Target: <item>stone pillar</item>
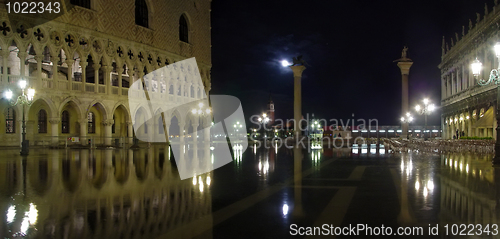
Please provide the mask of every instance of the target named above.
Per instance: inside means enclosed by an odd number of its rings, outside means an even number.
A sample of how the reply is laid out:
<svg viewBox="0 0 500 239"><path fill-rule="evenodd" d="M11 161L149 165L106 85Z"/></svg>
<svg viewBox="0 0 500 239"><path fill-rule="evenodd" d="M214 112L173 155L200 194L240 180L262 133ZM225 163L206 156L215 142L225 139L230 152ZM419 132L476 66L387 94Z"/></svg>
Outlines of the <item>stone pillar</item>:
<svg viewBox="0 0 500 239"><path fill-rule="evenodd" d="M184 138L185 132L185 124L184 122L180 122L178 123L179 129L179 141L182 148L182 145L184 145L184 140L185 142Z"/></svg>
<svg viewBox="0 0 500 239"><path fill-rule="evenodd" d="M193 140L192 140L195 144L198 140L197 139L198 134L197 133L197 129L199 125L199 123L198 122L194 122L193 124L192 122L193 132L192 136Z"/></svg>
<svg viewBox="0 0 500 239"><path fill-rule="evenodd" d="M23 51L19 51L21 52L18 52L18 56L20 60L20 74L21 78L25 78L23 77L27 74L25 74L25 62L27 54L27 53ZM28 84L29 86L29 81Z"/></svg>
<svg viewBox="0 0 500 239"><path fill-rule="evenodd" d="M134 77L135 71L133 69L129 68L129 70L127 72L129 76L129 87L131 87L131 86L135 81L135 75Z"/></svg>
<svg viewBox="0 0 500 239"><path fill-rule="evenodd" d="M52 53L50 59L52 63L52 72L53 74L52 79L54 82L58 80L57 73L58 75L58 68L59 58L57 51L53 56Z"/></svg>
<svg viewBox="0 0 500 239"><path fill-rule="evenodd" d="M112 144L112 126L114 122L114 120L110 119L112 120L106 120L102 122L102 124L104 128L104 146L111 146Z"/></svg>
<svg viewBox="0 0 500 239"><path fill-rule="evenodd" d="M205 126L204 130L203 128L204 132L204 143L206 143L210 142L210 126Z"/></svg>
<svg viewBox="0 0 500 239"><path fill-rule="evenodd" d="M80 126L80 141L82 145L87 145L88 141L87 136L88 127L87 129L88 120L87 118L83 118L83 119L78 120L78 122Z"/></svg>
<svg viewBox="0 0 500 239"><path fill-rule="evenodd" d="M122 95L122 73L124 69L122 68L124 67L119 67L119 65L117 65L118 81L118 95Z"/></svg>
<svg viewBox="0 0 500 239"><path fill-rule="evenodd" d="M33 88L39 88L37 87L39 83L37 82L41 82L42 74L42 65L43 55L39 54L38 53L35 57L35 59L37 62L37 71L36 76L37 80L35 81L38 83L34 84L34 82L31 82L31 85L35 87Z"/></svg>
<svg viewBox="0 0 500 239"><path fill-rule="evenodd" d="M99 91L99 70L101 66L101 64L94 63L93 65L94 71L94 81L95 87L94 92L98 93Z"/></svg>
<svg viewBox="0 0 500 239"><path fill-rule="evenodd" d="M110 95L112 94L111 89L112 84L111 83L111 76L112 66L102 66L104 70L104 77L105 91L106 94Z"/></svg>
<svg viewBox="0 0 500 239"><path fill-rule="evenodd" d="M2 77L2 83L5 84L8 82L8 73L7 75L8 63L10 61L6 60L9 59L10 52L6 51L8 52L3 52L2 55L3 59L4 59L2 63L2 70L3 68Z"/></svg>
<svg viewBox="0 0 500 239"><path fill-rule="evenodd" d="M82 91L85 92L86 76L86 66L88 65L88 61L87 63L86 59L81 58L80 63L82 70L82 75L81 73L82 81Z"/></svg>
<svg viewBox="0 0 500 239"><path fill-rule="evenodd" d="M68 69L68 89L71 90L72 90L73 74L73 68L74 60L70 59L66 59L66 62L68 67L67 71Z"/></svg>
<svg viewBox="0 0 500 239"><path fill-rule="evenodd" d="M51 125L51 145L54 146L58 146L59 141L58 136L59 138L59 127L60 119L58 118L52 118L48 120ZM65 140L67 140L66 138Z"/></svg>
<svg viewBox="0 0 500 239"><path fill-rule="evenodd" d="M133 125L131 121L127 121L126 124L127 124L128 140L128 144L133 144Z"/></svg>
<svg viewBox="0 0 500 239"><path fill-rule="evenodd" d="M301 95L301 82L302 74L306 67L302 65L298 65L300 66L290 66L293 72L294 78L294 119L295 123L294 127L295 139L297 140L301 138L301 128L300 123L302 118Z"/></svg>
<svg viewBox="0 0 500 239"><path fill-rule="evenodd" d="M442 100L446 98L446 85L445 78L442 78L441 81L441 91L442 89L441 95L442 93L441 98Z"/></svg>
<svg viewBox="0 0 500 239"><path fill-rule="evenodd" d="M412 61L408 59L410 61L401 61L397 64L401 71L402 77L402 114L406 114L409 110L409 105L408 86L408 82L410 67L411 67L413 63ZM403 138L407 138L408 130L408 122L402 122L401 124L402 132L401 137Z"/></svg>

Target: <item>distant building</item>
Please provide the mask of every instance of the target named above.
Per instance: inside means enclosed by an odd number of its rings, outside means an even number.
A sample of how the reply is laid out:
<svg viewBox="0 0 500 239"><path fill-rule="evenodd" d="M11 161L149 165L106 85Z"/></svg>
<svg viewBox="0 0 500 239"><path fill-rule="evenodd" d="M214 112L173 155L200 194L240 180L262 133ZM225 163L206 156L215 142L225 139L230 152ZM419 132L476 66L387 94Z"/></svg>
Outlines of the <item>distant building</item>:
<svg viewBox="0 0 500 239"><path fill-rule="evenodd" d="M274 102L272 101L271 94L269 96L269 100L267 106L267 112L266 112L269 119L269 124L272 125L274 124L275 120L275 113Z"/></svg>
<svg viewBox="0 0 500 239"><path fill-rule="evenodd" d="M496 137L494 130L497 126L495 118L496 112L497 97L495 84L491 84L487 86L480 86L472 73L471 64L476 58L483 63L483 67L480 78L488 79L490 71L499 65L493 48L498 40L498 36L500 32L498 29L498 22L500 18L500 8L497 4L493 9L489 9L486 5L484 15L477 13L477 18L474 20L470 20L467 26L463 26L461 33L457 33L448 40L443 37L442 46L442 60L438 67L441 71L441 104L442 112L441 121L443 132L443 138L450 139L457 135L485 137Z"/></svg>

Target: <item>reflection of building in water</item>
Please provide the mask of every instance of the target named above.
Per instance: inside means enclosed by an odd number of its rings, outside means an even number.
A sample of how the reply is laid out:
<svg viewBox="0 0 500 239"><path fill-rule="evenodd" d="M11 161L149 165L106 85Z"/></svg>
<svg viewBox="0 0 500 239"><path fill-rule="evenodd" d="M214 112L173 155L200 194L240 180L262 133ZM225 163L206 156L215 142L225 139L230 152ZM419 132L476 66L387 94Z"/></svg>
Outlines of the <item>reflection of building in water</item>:
<svg viewBox="0 0 500 239"><path fill-rule="evenodd" d="M60 144L70 137L78 138L81 144L88 144L87 139L94 139L96 144L112 144L117 139L123 142L130 142L133 135L132 121L144 122L142 118L131 119L131 115L144 115L149 110L147 106L130 109L127 101L130 86L156 70L191 57L196 57L198 68L186 66L172 70L172 74L161 79L149 77L143 81L144 86L165 104L182 103L200 98L211 89L210 0L186 1L139 0L135 1L107 0L80 0L76 1L59 1L78 5L71 9L65 6L69 11L56 19L37 25L42 19L35 19L34 15L22 14L22 20L8 14L4 3L0 9L0 25L2 25L0 37L0 86L4 89L9 87L18 95L17 82L24 78L36 91L33 105L26 109L27 137L32 145ZM11 107L3 100L0 104L0 145L20 145L20 139L22 106ZM172 138L203 126L185 110L164 112L166 124ZM141 132L164 134L158 107L147 114L155 114L154 121L141 128ZM198 72L203 82L196 81L185 72Z"/></svg>
<svg viewBox="0 0 500 239"><path fill-rule="evenodd" d="M168 157L168 147L154 147L147 150L137 151L67 151L58 151L42 154L36 159L24 161L16 159L0 164L0 196L0 221L7 222L6 226L0 228L0 234L9 237L16 233L24 230L29 235L37 235L41 237L60 238L152 238L169 233L211 213L211 201L210 186L213 182L211 173L202 175L192 180L179 181L179 175ZM27 230L22 226L25 212L30 211L30 202L37 210L35 221ZM189 237L197 231L184 231L184 237Z"/></svg>
<svg viewBox="0 0 500 239"><path fill-rule="evenodd" d="M441 170L441 185L441 220L448 222L456 222L476 224L486 224L498 222L497 206L498 194L500 190L498 179L494 180L499 170L491 167L491 159L487 156L449 154L442 156L441 165L445 169Z"/></svg>

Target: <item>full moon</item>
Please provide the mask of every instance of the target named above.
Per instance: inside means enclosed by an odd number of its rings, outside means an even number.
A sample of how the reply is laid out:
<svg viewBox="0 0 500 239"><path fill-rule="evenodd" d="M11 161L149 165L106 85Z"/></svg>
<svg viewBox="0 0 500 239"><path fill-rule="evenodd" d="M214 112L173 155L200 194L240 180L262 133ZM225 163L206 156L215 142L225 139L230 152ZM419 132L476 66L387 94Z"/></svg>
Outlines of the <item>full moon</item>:
<svg viewBox="0 0 500 239"><path fill-rule="evenodd" d="M283 67L291 66L290 65L290 63L286 60L282 60L281 63Z"/></svg>

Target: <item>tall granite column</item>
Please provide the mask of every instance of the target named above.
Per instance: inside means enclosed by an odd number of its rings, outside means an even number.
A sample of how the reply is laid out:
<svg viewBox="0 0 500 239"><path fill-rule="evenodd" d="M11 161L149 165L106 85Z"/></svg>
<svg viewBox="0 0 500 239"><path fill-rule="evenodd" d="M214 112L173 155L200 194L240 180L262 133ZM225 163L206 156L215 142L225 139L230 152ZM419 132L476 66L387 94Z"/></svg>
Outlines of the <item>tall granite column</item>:
<svg viewBox="0 0 500 239"><path fill-rule="evenodd" d="M298 65L296 66L290 66L293 72L294 76L294 119L295 123L294 124L294 128L295 140L299 140L301 137L301 131L300 122L302 117L301 98L301 82L302 74L306 67L302 65Z"/></svg>
<svg viewBox="0 0 500 239"><path fill-rule="evenodd" d="M399 62L397 64L401 71L402 79L402 110L401 114L404 115L408 112L409 112L409 103L408 82L409 70L413 63L411 59L407 58L407 52L408 48L404 47L401 58L395 61L395 62ZM403 138L407 138L408 136L408 122L401 122L402 133L401 136Z"/></svg>

